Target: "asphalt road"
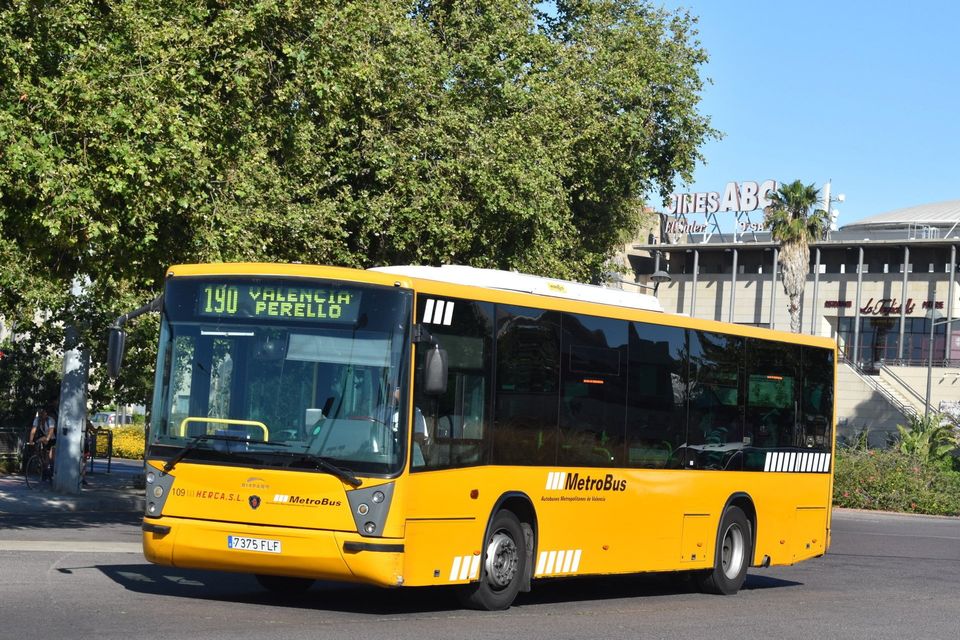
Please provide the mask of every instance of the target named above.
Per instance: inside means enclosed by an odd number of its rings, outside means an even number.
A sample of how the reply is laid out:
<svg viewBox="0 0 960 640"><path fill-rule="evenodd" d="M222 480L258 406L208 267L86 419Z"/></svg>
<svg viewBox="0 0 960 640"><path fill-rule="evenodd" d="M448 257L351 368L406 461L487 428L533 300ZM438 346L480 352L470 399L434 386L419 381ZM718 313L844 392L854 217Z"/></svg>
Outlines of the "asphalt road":
<svg viewBox="0 0 960 640"><path fill-rule="evenodd" d="M833 545L828 556L791 567L752 570L744 589L735 597L701 595L675 576L643 576L539 582L507 612L462 611L448 591L433 589L384 590L320 583L301 597L290 599L263 592L252 577L152 566L139 555L139 518L129 514L78 514L0 517L0 637L27 640L57 638L221 638L225 639L412 638L419 640L458 638L662 638L666 639L785 638L955 639L960 636L960 520L840 511L834 515Z"/></svg>

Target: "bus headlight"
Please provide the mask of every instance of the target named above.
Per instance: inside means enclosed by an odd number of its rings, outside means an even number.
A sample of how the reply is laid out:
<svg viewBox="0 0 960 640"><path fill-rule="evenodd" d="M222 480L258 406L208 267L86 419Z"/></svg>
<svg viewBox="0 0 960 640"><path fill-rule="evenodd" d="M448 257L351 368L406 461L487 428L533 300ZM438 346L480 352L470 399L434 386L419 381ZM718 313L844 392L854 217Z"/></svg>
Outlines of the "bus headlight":
<svg viewBox="0 0 960 640"><path fill-rule="evenodd" d="M146 474L146 483L148 484L152 484L156 481L156 477L155 472L151 471Z"/></svg>
<svg viewBox="0 0 960 640"><path fill-rule="evenodd" d="M347 497L356 526L356 530L361 536L382 537L387 529L387 518L393 494L393 483L385 483L371 487L362 487L347 492Z"/></svg>
<svg viewBox="0 0 960 640"><path fill-rule="evenodd" d="M163 495L164 491L162 486L155 486L153 489L153 494L155 498L161 498Z"/></svg>

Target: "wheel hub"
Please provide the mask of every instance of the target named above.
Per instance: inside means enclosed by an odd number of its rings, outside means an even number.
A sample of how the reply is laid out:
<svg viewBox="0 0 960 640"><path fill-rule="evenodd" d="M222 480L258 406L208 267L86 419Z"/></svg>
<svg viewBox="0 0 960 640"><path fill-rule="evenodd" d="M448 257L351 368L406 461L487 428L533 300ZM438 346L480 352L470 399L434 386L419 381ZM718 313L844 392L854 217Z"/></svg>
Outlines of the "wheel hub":
<svg viewBox="0 0 960 640"><path fill-rule="evenodd" d="M503 588L509 585L513 579L519 564L518 548L514 540L508 535L502 532L498 532L492 538L487 548L485 564L485 570L488 582L496 588Z"/></svg>
<svg viewBox="0 0 960 640"><path fill-rule="evenodd" d="M732 524L727 529L724 534L722 541L721 556L721 562L722 570L725 576L730 579L735 579L740 572L745 554L745 549L743 533L737 524Z"/></svg>

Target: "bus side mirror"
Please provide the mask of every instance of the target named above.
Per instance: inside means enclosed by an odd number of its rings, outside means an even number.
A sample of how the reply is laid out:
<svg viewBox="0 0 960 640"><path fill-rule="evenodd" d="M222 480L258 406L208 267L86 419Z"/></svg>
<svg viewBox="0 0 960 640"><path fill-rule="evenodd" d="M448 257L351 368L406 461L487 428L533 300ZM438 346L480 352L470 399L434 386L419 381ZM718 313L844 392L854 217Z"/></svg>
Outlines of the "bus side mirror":
<svg viewBox="0 0 960 640"><path fill-rule="evenodd" d="M441 395L446 393L448 375L447 352L437 346L427 351L425 358L424 375L424 393L428 395Z"/></svg>
<svg viewBox="0 0 960 640"><path fill-rule="evenodd" d="M126 334L122 328L114 326L110 328L108 345L107 370L109 377L113 379L117 378L122 367Z"/></svg>

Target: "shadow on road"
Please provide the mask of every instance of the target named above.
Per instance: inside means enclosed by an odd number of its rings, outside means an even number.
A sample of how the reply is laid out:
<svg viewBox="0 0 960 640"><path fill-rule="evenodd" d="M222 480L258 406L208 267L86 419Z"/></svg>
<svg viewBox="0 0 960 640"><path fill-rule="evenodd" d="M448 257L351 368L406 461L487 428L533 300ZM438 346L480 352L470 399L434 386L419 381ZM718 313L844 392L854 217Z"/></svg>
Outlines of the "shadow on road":
<svg viewBox="0 0 960 640"><path fill-rule="evenodd" d="M444 587L424 587L400 589L389 589L319 581L306 593L293 595L268 592L261 587L252 575L223 573L139 564L123 565L96 565L88 568L100 571L123 588L139 593L311 610L373 615L442 612L462 609L453 589ZM697 593L692 581L681 574L641 574L626 576L598 577L537 581L532 592L519 595L514 606L543 605L586 601L671 596ZM800 583L759 575L749 575L744 590L753 590L795 587Z"/></svg>

